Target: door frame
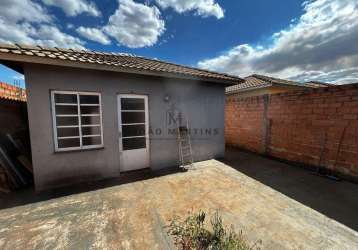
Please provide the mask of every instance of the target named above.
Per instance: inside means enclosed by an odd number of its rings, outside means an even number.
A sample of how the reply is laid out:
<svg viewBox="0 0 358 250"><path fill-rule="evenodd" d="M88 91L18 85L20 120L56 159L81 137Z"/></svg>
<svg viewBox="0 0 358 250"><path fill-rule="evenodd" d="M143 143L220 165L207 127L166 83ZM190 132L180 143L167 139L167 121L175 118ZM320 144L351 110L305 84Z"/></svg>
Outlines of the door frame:
<svg viewBox="0 0 358 250"><path fill-rule="evenodd" d="M121 114L122 110L121 105L121 98L142 98L144 99L145 109L145 130L146 152L146 165L142 167L144 168L142 169L150 167L150 153L149 132L149 120L148 95L136 94L117 94L117 103L118 131L119 153L120 159L119 164L119 168L120 172L124 172L121 169L121 162L124 151L123 152L122 133L122 118Z"/></svg>

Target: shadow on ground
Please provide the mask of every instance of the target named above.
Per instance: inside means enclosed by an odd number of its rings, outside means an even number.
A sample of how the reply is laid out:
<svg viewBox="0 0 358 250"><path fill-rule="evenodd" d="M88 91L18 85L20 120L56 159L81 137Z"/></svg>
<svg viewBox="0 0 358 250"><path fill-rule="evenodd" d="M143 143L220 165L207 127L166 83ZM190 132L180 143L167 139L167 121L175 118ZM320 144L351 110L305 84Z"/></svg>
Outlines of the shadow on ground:
<svg viewBox="0 0 358 250"><path fill-rule="evenodd" d="M297 201L357 231L358 231L358 185L344 181L335 181L316 175L310 171L284 163L263 157L248 152L244 152L234 148L227 148L225 159L221 160L224 163L268 186Z"/></svg>
<svg viewBox="0 0 358 250"><path fill-rule="evenodd" d="M140 181L158 177L173 174L182 171L177 167L172 167L170 168L154 171L147 169L122 173L120 177L116 178L107 179L99 181L88 182L84 182L74 185L53 189L48 191L36 192L33 187L30 187L7 194L0 194L0 210L3 209L39 202L61 197L96 190L119 185Z"/></svg>

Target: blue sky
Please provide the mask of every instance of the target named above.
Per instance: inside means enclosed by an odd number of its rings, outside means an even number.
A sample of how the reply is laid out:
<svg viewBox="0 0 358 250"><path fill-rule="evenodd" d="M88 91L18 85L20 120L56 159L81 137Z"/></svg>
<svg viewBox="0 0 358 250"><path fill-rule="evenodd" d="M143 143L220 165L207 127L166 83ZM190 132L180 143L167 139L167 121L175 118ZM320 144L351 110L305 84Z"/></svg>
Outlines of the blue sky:
<svg viewBox="0 0 358 250"><path fill-rule="evenodd" d="M278 0L237 0L233 1L215 0L149 0L145 1L123 0L4 0L0 13L0 42L13 42L51 46L79 48L102 51L124 52L237 75L244 77L253 73L258 73L301 81L318 80L336 83L358 82L358 7L357 0L322 0L310 1L292 0L288 1ZM4 67L0 67L0 81L12 83L16 80L21 80L21 76Z"/></svg>

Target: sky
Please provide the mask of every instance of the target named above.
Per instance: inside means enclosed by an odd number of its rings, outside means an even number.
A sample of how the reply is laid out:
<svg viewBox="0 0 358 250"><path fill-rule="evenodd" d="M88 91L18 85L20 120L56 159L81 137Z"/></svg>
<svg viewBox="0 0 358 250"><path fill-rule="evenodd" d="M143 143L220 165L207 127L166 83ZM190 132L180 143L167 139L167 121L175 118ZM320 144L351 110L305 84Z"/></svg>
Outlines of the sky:
<svg viewBox="0 0 358 250"><path fill-rule="evenodd" d="M243 77L256 73L299 81L321 81L339 84L358 82L358 0L318 0L314 1L292 0L165 0L10 0L0 0L0 42L4 43L9 42L16 43L113 52L123 52L226 73ZM24 86L24 77L4 66L0 66L0 81L11 83L19 82Z"/></svg>

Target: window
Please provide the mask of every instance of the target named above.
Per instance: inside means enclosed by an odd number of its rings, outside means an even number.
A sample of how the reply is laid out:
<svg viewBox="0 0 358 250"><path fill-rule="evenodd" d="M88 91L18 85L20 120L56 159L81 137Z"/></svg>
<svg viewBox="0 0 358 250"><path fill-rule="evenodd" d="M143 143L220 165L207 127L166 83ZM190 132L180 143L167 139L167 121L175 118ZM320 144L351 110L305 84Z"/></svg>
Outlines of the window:
<svg viewBox="0 0 358 250"><path fill-rule="evenodd" d="M83 92L57 91L51 91L52 110L54 131L55 151L62 151L88 149L103 147L102 109L101 108L101 96L99 93Z"/></svg>

